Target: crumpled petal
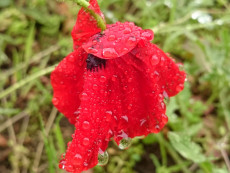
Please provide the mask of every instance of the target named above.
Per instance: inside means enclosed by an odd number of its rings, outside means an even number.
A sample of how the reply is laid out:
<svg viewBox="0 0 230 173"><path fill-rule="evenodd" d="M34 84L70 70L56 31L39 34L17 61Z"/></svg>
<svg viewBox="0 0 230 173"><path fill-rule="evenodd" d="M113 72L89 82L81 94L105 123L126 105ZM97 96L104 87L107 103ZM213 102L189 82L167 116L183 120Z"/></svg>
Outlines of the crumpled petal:
<svg viewBox="0 0 230 173"><path fill-rule="evenodd" d="M78 14L76 23L72 31L72 36L74 44L74 49L76 49L89 39L89 37L90 37L95 34L100 32L102 30L97 26L97 22L94 17L84 10L84 8L81 8ZM104 20L104 16L103 13L101 13L97 0L90 0L89 2L90 4L89 9L91 9L96 13L102 17Z"/></svg>
<svg viewBox="0 0 230 173"><path fill-rule="evenodd" d="M89 71L85 71L84 79L85 78L83 89L80 97L81 101L80 109L76 109L80 111L80 114L75 125L76 129L75 133L73 136L73 140L68 146L65 157L60 163L62 168L70 172L79 173L84 170L86 170L98 164L98 153L106 150L109 141L112 134L110 129L111 115L110 108L107 106L110 101L108 95L107 97L108 85L101 85L108 80L103 75L105 71L99 70L99 72L93 73Z"/></svg>
<svg viewBox="0 0 230 173"><path fill-rule="evenodd" d="M82 92L83 88L83 77L84 67L86 66L86 62L85 61L87 57L87 54L81 47L76 50L68 55L67 57L62 60L52 73L51 76L51 83L53 87L53 103L58 110L62 113L69 119L70 123L74 124L76 121L75 122L76 115L77 117L79 113L76 111L80 104L79 94Z"/></svg>
<svg viewBox="0 0 230 173"><path fill-rule="evenodd" d="M169 57L160 49L154 44L149 43L151 42L143 41L143 40L139 42L137 47L130 52L137 57L142 60L147 64L149 64L155 68L154 71L148 71L152 77L158 79L158 82L160 86L164 89L164 97L171 97L177 94L184 89L184 82L186 77L186 73L184 71L180 71L179 67L180 65L181 64L176 64L173 59Z"/></svg>
<svg viewBox="0 0 230 173"><path fill-rule="evenodd" d="M108 25L107 24L107 28L102 34L100 33L95 35L90 38L88 42L87 42L82 46L85 50L86 52L103 59L111 59L123 56L124 55L131 51L138 43L141 39L149 40L149 41L153 39L153 32L150 30L143 30L139 27L135 26L133 22L127 22L123 23L117 22L116 24Z"/></svg>

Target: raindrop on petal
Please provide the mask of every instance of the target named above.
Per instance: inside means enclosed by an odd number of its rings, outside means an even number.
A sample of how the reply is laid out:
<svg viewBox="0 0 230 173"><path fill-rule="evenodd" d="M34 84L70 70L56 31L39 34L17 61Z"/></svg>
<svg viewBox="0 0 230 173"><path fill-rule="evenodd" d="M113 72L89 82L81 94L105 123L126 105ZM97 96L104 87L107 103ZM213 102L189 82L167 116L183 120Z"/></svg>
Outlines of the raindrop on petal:
<svg viewBox="0 0 230 173"><path fill-rule="evenodd" d="M123 32L124 34L128 34L131 33L131 29L127 27L126 27Z"/></svg>
<svg viewBox="0 0 230 173"><path fill-rule="evenodd" d="M81 165L82 161L82 156L80 154L76 154L73 159L73 164L76 165Z"/></svg>
<svg viewBox="0 0 230 173"><path fill-rule="evenodd" d="M123 150L124 149L125 149L129 148L132 142L132 139L128 137L121 139L119 144L119 148Z"/></svg>
<svg viewBox="0 0 230 173"><path fill-rule="evenodd" d="M109 35L108 37L108 41L112 41L116 40L116 36L114 35Z"/></svg>
<svg viewBox="0 0 230 173"><path fill-rule="evenodd" d="M151 65L154 66L158 64L160 60L158 59L160 58L155 55L153 55L150 60Z"/></svg>
<svg viewBox="0 0 230 173"><path fill-rule="evenodd" d="M153 40L154 36L154 34L152 30L148 29L147 29L145 30L143 31L145 32L142 32L141 36L145 38L150 41L151 40Z"/></svg>
<svg viewBox="0 0 230 173"><path fill-rule="evenodd" d="M83 145L88 146L90 142L89 139L90 138L84 138L83 141Z"/></svg>
<svg viewBox="0 0 230 173"><path fill-rule="evenodd" d="M61 169L65 169L66 160L65 162L65 160L61 160L59 164L59 168Z"/></svg>
<svg viewBox="0 0 230 173"><path fill-rule="evenodd" d="M114 48L104 48L103 51L103 56L107 58L118 57L118 54Z"/></svg>
<svg viewBox="0 0 230 173"><path fill-rule="evenodd" d="M99 166L103 166L107 164L108 162L109 156L106 150L104 153L99 147L98 158L98 164Z"/></svg>
<svg viewBox="0 0 230 173"><path fill-rule="evenodd" d="M89 129L90 125L91 124L87 121L84 121L82 125L82 128L86 130Z"/></svg>
<svg viewBox="0 0 230 173"><path fill-rule="evenodd" d="M100 80L100 82L104 83L106 81L106 77L105 76L101 76L99 80Z"/></svg>

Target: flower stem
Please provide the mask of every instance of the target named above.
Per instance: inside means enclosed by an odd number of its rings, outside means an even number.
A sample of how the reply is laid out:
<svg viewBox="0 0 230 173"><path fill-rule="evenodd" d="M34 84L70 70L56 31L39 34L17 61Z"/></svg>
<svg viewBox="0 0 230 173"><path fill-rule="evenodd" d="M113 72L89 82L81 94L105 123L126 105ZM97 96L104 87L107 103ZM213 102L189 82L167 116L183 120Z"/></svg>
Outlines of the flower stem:
<svg viewBox="0 0 230 173"><path fill-rule="evenodd" d="M104 31L106 29L106 25L104 20L101 16L91 9L88 7L90 6L89 2L88 2L85 0L71 0L73 1L78 4L78 5L82 7L89 13L90 13L90 15L94 17L97 22L98 27L102 30L100 31Z"/></svg>

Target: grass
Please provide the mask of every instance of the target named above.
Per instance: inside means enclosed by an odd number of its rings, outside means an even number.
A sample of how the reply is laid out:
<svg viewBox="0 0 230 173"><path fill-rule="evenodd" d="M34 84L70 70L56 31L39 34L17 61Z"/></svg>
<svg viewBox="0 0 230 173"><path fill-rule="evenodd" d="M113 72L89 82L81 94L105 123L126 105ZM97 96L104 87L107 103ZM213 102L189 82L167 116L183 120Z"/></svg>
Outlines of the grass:
<svg viewBox="0 0 230 173"><path fill-rule="evenodd" d="M167 111L169 122L160 134L152 134L142 140L134 139L131 147L125 151L120 151L112 141L108 149L110 157L109 163L104 167L95 167L93 171L97 173L186 173L225 173L230 172L230 149L229 145L230 137L230 58L230 2L226 0L137 0L116 0L104 1L100 0L100 5L108 23L112 23L116 21L132 21L143 28L152 28L155 34L154 42L165 51L170 53L178 62L183 62L188 81L186 82L184 91L169 101ZM74 130L68 122L53 106L51 102L52 96L49 74L55 65L63 59L72 49L72 43L70 32L74 24L79 7L70 2L37 0L30 1L20 0L16 1L8 0L1 0L0 5L0 105L0 172L25 173L36 173L41 172L48 173L62 172L58 167L59 160L67 145Z"/></svg>

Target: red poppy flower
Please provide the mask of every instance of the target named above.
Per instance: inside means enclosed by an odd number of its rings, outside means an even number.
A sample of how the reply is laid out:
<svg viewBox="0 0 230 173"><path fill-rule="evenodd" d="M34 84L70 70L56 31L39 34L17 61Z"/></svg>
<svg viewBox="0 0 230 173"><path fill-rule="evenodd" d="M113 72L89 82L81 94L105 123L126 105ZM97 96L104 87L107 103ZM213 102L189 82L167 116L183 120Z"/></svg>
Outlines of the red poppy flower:
<svg viewBox="0 0 230 173"><path fill-rule="evenodd" d="M101 31L93 17L81 8L77 20L72 33L74 44L74 51L61 61L51 75L51 81L54 92L53 103L59 111L63 113L76 128L72 142L68 142L68 148L65 155L60 162L60 168L64 169L69 172L79 173L90 168L95 166L98 162L98 156L103 157L109 141L113 138L121 148L126 148L130 139L136 136L145 136L151 133L158 133L169 120L165 114L166 110L164 98L172 97L182 90L184 86L185 72L181 71L176 63L155 45L149 42L153 39L153 32L150 30L143 30L130 22L110 24L105 31ZM102 17L103 17L96 0L91 0L89 8L93 10Z"/></svg>

